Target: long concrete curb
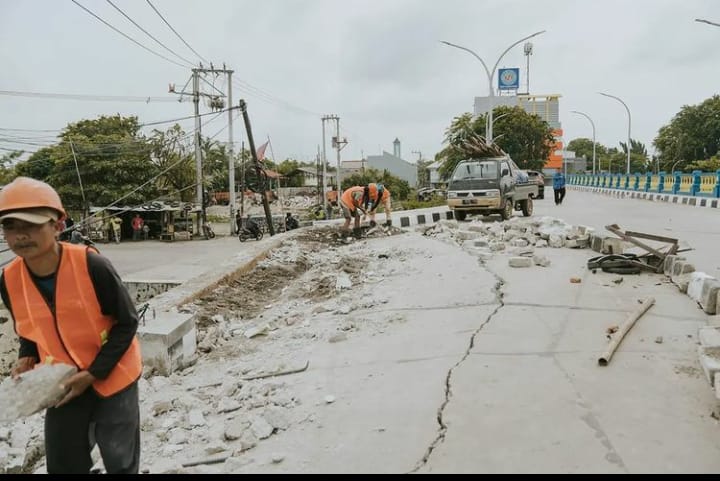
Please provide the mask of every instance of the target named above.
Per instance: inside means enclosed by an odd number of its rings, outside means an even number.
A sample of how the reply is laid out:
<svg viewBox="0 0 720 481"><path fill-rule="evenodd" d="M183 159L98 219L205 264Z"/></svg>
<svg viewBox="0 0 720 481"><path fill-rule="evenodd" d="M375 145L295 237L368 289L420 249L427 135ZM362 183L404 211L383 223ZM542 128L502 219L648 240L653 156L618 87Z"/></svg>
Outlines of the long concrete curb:
<svg viewBox="0 0 720 481"><path fill-rule="evenodd" d="M568 189L583 192L594 193L622 199L634 199L668 203L698 207L718 209L720 205L720 199L714 198L689 196L677 194L660 193L652 192L644 192L628 191L615 189L583 186L567 186Z"/></svg>
<svg viewBox="0 0 720 481"><path fill-rule="evenodd" d="M453 213L447 206L438 206L436 207L410 210L398 211L393 212L393 226L404 228L414 226L435 223L441 220L451 220L454 218ZM344 218L321 221L313 221L314 226L334 225L344 223ZM386 220L385 214L378 214L376 217L376 222L381 223Z"/></svg>

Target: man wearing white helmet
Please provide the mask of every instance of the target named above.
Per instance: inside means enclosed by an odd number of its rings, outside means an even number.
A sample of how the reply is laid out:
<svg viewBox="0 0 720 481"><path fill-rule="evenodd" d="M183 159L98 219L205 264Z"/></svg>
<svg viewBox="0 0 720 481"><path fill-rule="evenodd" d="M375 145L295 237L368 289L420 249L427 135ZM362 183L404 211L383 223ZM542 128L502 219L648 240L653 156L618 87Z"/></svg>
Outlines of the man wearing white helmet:
<svg viewBox="0 0 720 481"><path fill-rule="evenodd" d="M77 373L61 383L66 395L53 407L47 409L45 419L45 447L47 473L89 473L93 463L90 454L92 437L98 445L107 473L138 473L140 446L138 380L142 372L140 348L136 335L138 316L132 301L111 263L92 248L58 241L61 222L66 214L57 192L46 183L25 177L19 177L0 190L0 221L8 246L17 256L3 270L0 280L0 295L13 318L15 330L20 339L19 358L11 372L15 379L39 363L64 363L77 368Z"/></svg>

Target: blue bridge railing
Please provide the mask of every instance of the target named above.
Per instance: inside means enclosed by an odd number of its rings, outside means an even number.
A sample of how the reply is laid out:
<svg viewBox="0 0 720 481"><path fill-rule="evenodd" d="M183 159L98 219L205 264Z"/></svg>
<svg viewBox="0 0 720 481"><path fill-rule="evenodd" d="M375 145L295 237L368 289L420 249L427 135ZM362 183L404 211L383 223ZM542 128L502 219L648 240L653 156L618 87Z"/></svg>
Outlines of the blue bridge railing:
<svg viewBox="0 0 720 481"><path fill-rule="evenodd" d="M662 193L691 196L720 198L720 169L714 173L704 173L700 171L693 171L690 175L678 172L670 174L663 172L656 174L647 173L623 174L601 174L597 175L585 174L572 174L567 176L567 185L592 187L632 191Z"/></svg>

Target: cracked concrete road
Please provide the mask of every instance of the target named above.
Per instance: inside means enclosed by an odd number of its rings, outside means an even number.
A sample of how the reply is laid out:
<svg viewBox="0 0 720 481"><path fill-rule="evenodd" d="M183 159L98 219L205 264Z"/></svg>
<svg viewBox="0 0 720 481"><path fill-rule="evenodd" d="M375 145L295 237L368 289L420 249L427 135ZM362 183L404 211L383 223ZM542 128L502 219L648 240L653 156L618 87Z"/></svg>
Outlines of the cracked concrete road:
<svg viewBox="0 0 720 481"><path fill-rule="evenodd" d="M582 268L589 251L545 250L554 263L547 270L510 270L502 256L492 260L488 267L506 280L503 288L505 304L482 330L468 359L456 369L451 382L451 397L443 416L448 433L419 472L556 473L686 473L717 472L720 468L720 440L717 436L717 422L710 416L718 403L699 370L696 353L697 328L705 323L705 316L692 301L659 276L627 276L620 286L611 282L611 274L592 274ZM605 329L612 324L621 324L627 314L647 295L655 296L657 304L634 325L607 367L599 367L596 360L606 347ZM582 284L568 283L572 276L582 277ZM660 345L653 341L660 335L666 340Z"/></svg>
<svg viewBox="0 0 720 481"><path fill-rule="evenodd" d="M718 403L698 368L696 353L697 329L707 321L702 311L660 276L627 276L621 285L614 284L609 274L587 272L583 266L592 253L586 250L542 249L553 262L550 268L510 269L505 255L498 255L485 266L455 246L411 234L366 243L371 255L400 247L409 252L409 260L397 263L401 273L379 282L373 295L388 302L353 314L368 319L400 314L403 319L374 334L353 336L339 344L316 344L306 352L311 367L307 372L283 380L304 402L309 414L305 422L256 446L241 472L354 473L437 473L441 472L564 473L713 472L720 469L720 440L716 437L717 422L710 416ZM619 323L648 294L658 301L626 337L607 368L597 366L597 359L607 346L606 327ZM271 463L274 452L285 454L282 464ZM570 284L570 277L582 277L582 284ZM336 398L332 405L324 402L326 395ZM662 335L664 344L653 342Z"/></svg>

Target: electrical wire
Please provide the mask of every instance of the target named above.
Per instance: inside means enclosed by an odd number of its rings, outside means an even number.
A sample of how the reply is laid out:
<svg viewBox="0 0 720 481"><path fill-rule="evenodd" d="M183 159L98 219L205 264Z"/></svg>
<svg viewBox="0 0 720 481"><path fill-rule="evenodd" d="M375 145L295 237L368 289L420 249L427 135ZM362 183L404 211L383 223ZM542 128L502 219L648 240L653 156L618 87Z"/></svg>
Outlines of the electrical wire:
<svg viewBox="0 0 720 481"><path fill-rule="evenodd" d="M151 0L146 0L147 2L154 11L173 32L195 55L208 64L211 63L202 56L185 41L185 40L172 26L158 10L150 1Z"/></svg>
<svg viewBox="0 0 720 481"><path fill-rule="evenodd" d="M76 0L71 0L72 2L102 23L123 36L137 45L146 50L154 55L159 57L167 61L183 68L188 68L188 66L179 63L147 47L131 37L110 24L106 21L81 4Z"/></svg>
<svg viewBox="0 0 720 481"><path fill-rule="evenodd" d="M180 102L176 98L170 97L159 97L121 96L107 95L75 94L51 93L18 91L0 90L0 96L28 97L29 98L49 98L69 100L98 101L138 102L148 103L153 102Z"/></svg>
<svg viewBox="0 0 720 481"><path fill-rule="evenodd" d="M128 20L139 29L161 46L166 50L174 55L178 58L192 66L193 62L183 57L168 47L142 27L129 16L121 9L117 6L110 0L106 0L109 4L119 12Z"/></svg>

